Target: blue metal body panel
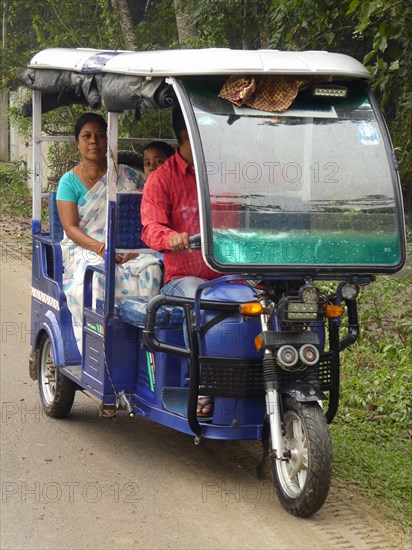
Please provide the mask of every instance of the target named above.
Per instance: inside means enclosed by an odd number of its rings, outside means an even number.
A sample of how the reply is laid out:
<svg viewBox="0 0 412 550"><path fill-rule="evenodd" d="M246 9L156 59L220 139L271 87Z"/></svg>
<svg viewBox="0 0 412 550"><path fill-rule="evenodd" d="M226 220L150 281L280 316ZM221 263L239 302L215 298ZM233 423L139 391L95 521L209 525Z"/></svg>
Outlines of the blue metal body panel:
<svg viewBox="0 0 412 550"><path fill-rule="evenodd" d="M221 312L206 311L199 314L203 327L209 323L211 327L202 337L200 343L200 355L228 357L241 357L245 359L263 360L263 353L257 351L253 341L261 331L260 317L246 317L239 314L222 317ZM205 299L221 302L251 302L256 301L255 290L248 285L232 283L234 284L223 284L206 289L201 296Z"/></svg>
<svg viewBox="0 0 412 550"><path fill-rule="evenodd" d="M73 365L81 362L73 332L71 317L62 288L62 265L60 244L51 240L48 234L33 235L32 263L32 297L31 320L31 344L33 349L35 348L40 334L47 327L53 344L55 361L60 365Z"/></svg>
<svg viewBox="0 0 412 550"><path fill-rule="evenodd" d="M202 433L202 437L211 439L232 440L260 440L262 435L263 423L252 423L240 425L218 425L211 422L206 423L201 423ZM163 425L190 435L194 435L185 418L154 406L148 403L136 396L132 396L132 402L134 411L139 415L159 423Z"/></svg>

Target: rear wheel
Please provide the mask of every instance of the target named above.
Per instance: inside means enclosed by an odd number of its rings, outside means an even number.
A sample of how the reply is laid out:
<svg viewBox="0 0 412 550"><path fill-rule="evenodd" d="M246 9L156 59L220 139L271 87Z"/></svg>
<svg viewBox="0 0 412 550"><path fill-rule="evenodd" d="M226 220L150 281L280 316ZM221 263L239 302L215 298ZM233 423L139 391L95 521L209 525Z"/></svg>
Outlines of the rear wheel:
<svg viewBox="0 0 412 550"><path fill-rule="evenodd" d="M283 403L284 437L283 435L284 452L289 453L289 458L281 461L271 458L272 473L275 490L281 503L291 514L301 517L306 517L310 516L320 509L326 499L329 489L332 471L332 445L329 431L323 411L317 402L304 403L298 402L289 396L285 396Z"/></svg>
<svg viewBox="0 0 412 550"><path fill-rule="evenodd" d="M49 337L46 333L41 340L37 356L38 364L38 378L40 394L44 409L48 416L56 418L63 418L69 413L72 407L75 395L76 388L76 384L71 380L59 372L59 370L54 361L52 344Z"/></svg>

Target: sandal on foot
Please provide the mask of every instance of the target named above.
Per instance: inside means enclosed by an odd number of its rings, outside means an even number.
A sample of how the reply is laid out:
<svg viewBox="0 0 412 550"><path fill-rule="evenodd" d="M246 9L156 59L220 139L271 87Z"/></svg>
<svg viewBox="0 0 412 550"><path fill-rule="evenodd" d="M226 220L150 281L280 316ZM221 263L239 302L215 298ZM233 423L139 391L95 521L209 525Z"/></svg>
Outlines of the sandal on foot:
<svg viewBox="0 0 412 550"><path fill-rule="evenodd" d="M197 409L196 413L198 417L202 417L203 418L208 417L212 417L213 415L213 408L214 400L213 398L205 397L199 397L198 400L197 405ZM206 412L204 410L205 408L208 409Z"/></svg>

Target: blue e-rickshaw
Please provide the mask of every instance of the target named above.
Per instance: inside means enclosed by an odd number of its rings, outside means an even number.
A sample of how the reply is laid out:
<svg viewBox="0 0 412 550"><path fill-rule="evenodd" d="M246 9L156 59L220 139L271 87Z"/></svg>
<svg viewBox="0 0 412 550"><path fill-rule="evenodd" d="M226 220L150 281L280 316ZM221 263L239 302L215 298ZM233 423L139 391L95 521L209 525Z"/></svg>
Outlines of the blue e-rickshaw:
<svg viewBox="0 0 412 550"><path fill-rule="evenodd" d="M270 464L275 489L283 506L291 513L305 518L318 510L326 499L330 483L332 450L328 426L338 409L340 353L358 337L357 295L361 286L372 282L376 273L395 273L405 262L405 240L402 201L397 168L388 132L369 84L370 74L359 62L347 56L322 52L238 51L223 49L141 52L124 52L77 49L48 49L36 54L22 78L33 91L33 101L27 112L33 117L33 240L31 378L37 379L46 414L62 418L70 412L77 389L99 399L103 417L121 410L147 418L200 439L263 440L264 464ZM114 302L114 256L118 252L148 250L141 239L140 192L117 194L118 126L120 112L133 109L139 117L149 109L167 109L176 105L182 108L192 145L198 190L201 234L191 237L192 246L201 248L205 262L223 275L200 286L194 300L160 294L149 301L136 297ZM42 135L41 113L72 102L106 110L108 117L108 170L107 239L104 263L88 267L84 278L83 347L80 355L74 340L71 317L62 287L61 228L52 194L49 199L50 231L41 230L41 145L44 140L61 139ZM196 417L198 394L214 397L214 408L210 419ZM93 303L92 280L95 273L105 274L105 299Z"/></svg>

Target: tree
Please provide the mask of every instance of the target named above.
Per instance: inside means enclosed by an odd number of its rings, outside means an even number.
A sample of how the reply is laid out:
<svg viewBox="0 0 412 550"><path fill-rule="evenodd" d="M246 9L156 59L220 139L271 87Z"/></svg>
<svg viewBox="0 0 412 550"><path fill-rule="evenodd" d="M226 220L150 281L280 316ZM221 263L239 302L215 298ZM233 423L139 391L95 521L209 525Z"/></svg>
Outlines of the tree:
<svg viewBox="0 0 412 550"><path fill-rule="evenodd" d="M412 3L399 0L376 0L365 3L358 0L351 0L347 14L355 13L358 19L355 32L359 34L369 33L373 38L368 45L369 50L363 60L375 77L375 87L381 98L381 105L389 125L397 154L404 194L405 205L408 216L412 222L412 92L411 88L412 58L411 32L412 24Z"/></svg>
<svg viewBox="0 0 412 550"><path fill-rule="evenodd" d="M176 17L176 23L180 46L183 47L193 45L197 35L196 25L192 16L194 0L174 0L175 13Z"/></svg>
<svg viewBox="0 0 412 550"><path fill-rule="evenodd" d="M137 46L135 33L133 28L133 24L130 11L127 0L111 0L111 4L113 9L118 17L122 32L125 44L127 49L133 50L137 50Z"/></svg>
<svg viewBox="0 0 412 550"><path fill-rule="evenodd" d="M97 0L93 2L77 0L70 2L61 2L57 0L37 0L33 2L29 0L3 0L2 43L5 39L8 45L7 54L2 56L0 68L1 75L6 83L12 81L23 69L34 54L41 49L49 47L76 47L109 48L116 49L124 47L121 30L115 14L109 7L106 0Z"/></svg>
<svg viewBox="0 0 412 550"><path fill-rule="evenodd" d="M411 153L412 93L410 89L410 75L412 71L411 33L412 23L412 3L399 0L344 0L337 2L321 0L106 0L61 2L56 0L2 0L3 18L1 27L3 52L0 62L1 80L4 86L22 71L33 54L40 49L53 46L151 50L184 47L198 48L212 46L238 48L271 48L286 50L320 49L345 53L363 61L375 77L375 88L390 128L395 147L402 149L398 155L405 200L412 218L412 157Z"/></svg>
<svg viewBox="0 0 412 550"><path fill-rule="evenodd" d="M192 17L196 23L197 30L196 47L214 46L219 47L228 47L240 49L254 49L262 47L268 47L268 11L272 0L225 0L221 1L211 0L197 1L193 5Z"/></svg>

